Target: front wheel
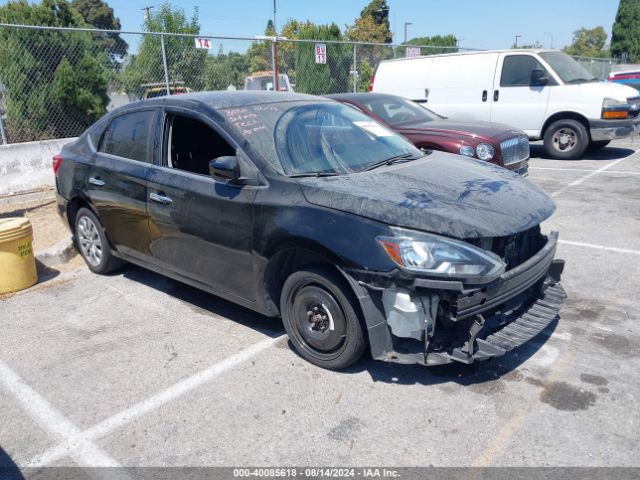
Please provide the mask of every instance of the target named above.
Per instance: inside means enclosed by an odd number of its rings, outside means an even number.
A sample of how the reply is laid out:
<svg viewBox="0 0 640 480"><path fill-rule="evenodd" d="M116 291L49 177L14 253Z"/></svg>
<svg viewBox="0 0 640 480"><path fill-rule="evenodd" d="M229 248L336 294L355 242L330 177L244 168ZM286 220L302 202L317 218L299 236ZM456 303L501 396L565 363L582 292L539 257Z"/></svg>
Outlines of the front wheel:
<svg viewBox="0 0 640 480"><path fill-rule="evenodd" d="M356 309L352 303L346 282L329 269L317 268L293 273L285 282L282 290L280 306L284 327L294 348L304 358L315 365L328 369L343 369L355 363L363 354L366 344L365 336Z"/></svg>
<svg viewBox="0 0 640 480"><path fill-rule="evenodd" d="M544 135L544 145L547 152L552 158L560 159L573 160L581 157L589 145L589 136L587 131L583 124L577 120L567 119L556 121L549 126Z"/></svg>
<svg viewBox="0 0 640 480"><path fill-rule="evenodd" d="M104 274L113 271L124 263L113 255L103 227L95 214L87 208L81 208L77 213L75 223L75 232L76 242L82 256L90 270L95 273Z"/></svg>

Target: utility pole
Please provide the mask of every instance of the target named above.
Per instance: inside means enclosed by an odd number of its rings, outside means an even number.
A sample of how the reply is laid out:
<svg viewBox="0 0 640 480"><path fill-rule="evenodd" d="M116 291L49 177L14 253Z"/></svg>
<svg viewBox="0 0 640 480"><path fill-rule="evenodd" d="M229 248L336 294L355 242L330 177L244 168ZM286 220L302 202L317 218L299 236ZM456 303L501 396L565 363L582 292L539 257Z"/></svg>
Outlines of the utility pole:
<svg viewBox="0 0 640 480"><path fill-rule="evenodd" d="M518 48L518 39L523 37L521 36L523 35L516 35L515 38L515 48Z"/></svg>
<svg viewBox="0 0 640 480"><path fill-rule="evenodd" d="M142 9L144 12L144 21L145 23L148 22L149 18L150 10L155 7L151 5L152 6L147 6L142 8Z"/></svg>
<svg viewBox="0 0 640 480"><path fill-rule="evenodd" d="M413 23L409 22L404 22L404 42L402 43L406 44L407 42L407 27Z"/></svg>
<svg viewBox="0 0 640 480"><path fill-rule="evenodd" d="M276 11L276 0L273 0L273 16L274 38L272 41L272 53L273 75L273 79L274 91L277 92L279 91L279 77L278 70L277 47L277 36Z"/></svg>
<svg viewBox="0 0 640 480"><path fill-rule="evenodd" d="M549 48L553 49L553 33L551 32L544 32L545 35L549 35L550 37L550 41Z"/></svg>

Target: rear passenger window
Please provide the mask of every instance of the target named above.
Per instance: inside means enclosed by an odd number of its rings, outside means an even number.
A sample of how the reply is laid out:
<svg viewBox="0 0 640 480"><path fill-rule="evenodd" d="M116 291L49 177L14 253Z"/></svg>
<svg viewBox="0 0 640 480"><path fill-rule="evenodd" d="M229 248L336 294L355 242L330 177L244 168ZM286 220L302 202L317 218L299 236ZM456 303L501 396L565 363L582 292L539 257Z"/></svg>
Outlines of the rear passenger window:
<svg viewBox="0 0 640 480"><path fill-rule="evenodd" d="M539 69L546 73L546 69L533 57L529 55L511 55L505 57L503 63L500 83L500 87L526 86L530 86L531 82L532 70Z"/></svg>
<svg viewBox="0 0 640 480"><path fill-rule="evenodd" d="M103 134L102 140L98 151L138 161L151 163L151 159L149 153L153 126L154 112L149 110L129 113L114 118Z"/></svg>

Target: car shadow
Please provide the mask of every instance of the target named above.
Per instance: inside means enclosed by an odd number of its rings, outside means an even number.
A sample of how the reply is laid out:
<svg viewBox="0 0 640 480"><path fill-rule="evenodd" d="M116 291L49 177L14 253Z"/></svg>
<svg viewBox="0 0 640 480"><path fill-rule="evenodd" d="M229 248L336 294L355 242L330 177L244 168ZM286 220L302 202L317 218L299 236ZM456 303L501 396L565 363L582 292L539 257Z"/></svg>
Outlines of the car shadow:
<svg viewBox="0 0 640 480"><path fill-rule="evenodd" d="M0 447L0 478L4 480L23 480L24 478L19 468L15 463L11 457L6 453L2 447Z"/></svg>
<svg viewBox="0 0 640 480"><path fill-rule="evenodd" d="M419 365L406 365L373 360L367 351L361 360L354 365L337 373L341 374L355 374L367 372L373 381L406 385L433 385L454 383L465 386L494 381L513 371L537 352L556 328L559 319L555 319L544 332L522 346L501 357L468 365L457 363L427 367ZM121 274L126 278L167 294L182 302L190 309L221 316L272 338L282 336L285 332L280 318L266 316L208 293L137 266L131 265L112 275ZM287 344L294 355L302 359L288 340Z"/></svg>
<svg viewBox="0 0 640 480"><path fill-rule="evenodd" d="M143 268L132 265L128 265L122 269L112 274L115 275L121 274L126 278L167 294L183 303L193 311L202 313L206 312L223 317L273 338L284 334L283 322L277 317L268 317L214 295L198 289Z"/></svg>
<svg viewBox="0 0 640 480"><path fill-rule="evenodd" d="M607 147L594 151L587 150L581 158L574 160L563 160L569 162L573 162L583 160L617 160L626 157L636 152L634 149L621 147ZM536 144L530 144L530 157L533 159L556 160L547 155L543 146Z"/></svg>

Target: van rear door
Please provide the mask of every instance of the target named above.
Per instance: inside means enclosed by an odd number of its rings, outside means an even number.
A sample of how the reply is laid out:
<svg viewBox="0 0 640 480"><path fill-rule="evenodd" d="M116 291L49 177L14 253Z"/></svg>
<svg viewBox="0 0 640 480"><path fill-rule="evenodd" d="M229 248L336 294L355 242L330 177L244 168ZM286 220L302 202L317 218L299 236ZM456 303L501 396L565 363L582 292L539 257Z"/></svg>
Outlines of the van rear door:
<svg viewBox="0 0 640 480"><path fill-rule="evenodd" d="M491 97L491 121L508 125L524 130L531 137L539 137L546 115L549 96L551 88L557 84L553 76L538 60L534 55L528 52L509 52L500 54Z"/></svg>

